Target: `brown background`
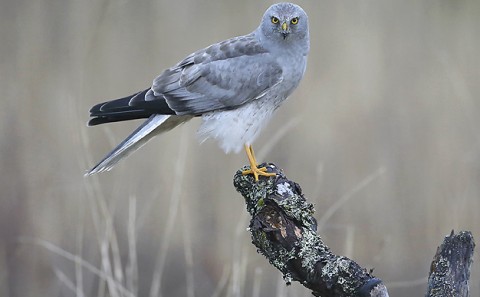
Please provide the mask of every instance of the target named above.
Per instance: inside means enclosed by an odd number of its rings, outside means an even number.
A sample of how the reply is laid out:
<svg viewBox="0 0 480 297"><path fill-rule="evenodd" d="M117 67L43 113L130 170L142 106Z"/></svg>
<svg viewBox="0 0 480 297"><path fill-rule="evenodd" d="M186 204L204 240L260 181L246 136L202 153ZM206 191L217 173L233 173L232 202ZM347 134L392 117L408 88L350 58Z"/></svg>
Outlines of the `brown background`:
<svg viewBox="0 0 480 297"><path fill-rule="evenodd" d="M242 198L232 187L232 176L246 161L245 155L224 155L212 141L199 145L195 138L198 119L157 139L108 173L84 179L83 173L140 123L137 122L87 128L88 110L94 103L130 94L148 86L155 76L191 52L211 43L253 31L271 1L179 1L5 0L0 3L0 101L0 296L107 296L104 289L110 265L123 268L112 274L134 295L149 296L153 282L161 285L152 290L164 296L311 296L298 283L286 288L278 272L256 253L247 233L247 217ZM310 17L311 49L308 68L301 86L277 113L255 146L260 157L285 169L288 176L301 184L308 198L315 203L322 237L335 253L347 255L375 272L389 287L392 296L424 296L429 266L437 245L452 230L470 230L480 239L480 58L480 1L361 0L333 1L299 1ZM474 263L471 281L472 296L479 296L479 263ZM110 284L112 296L122 296L120 284ZM99 275L89 270L86 262L107 273Z"/></svg>

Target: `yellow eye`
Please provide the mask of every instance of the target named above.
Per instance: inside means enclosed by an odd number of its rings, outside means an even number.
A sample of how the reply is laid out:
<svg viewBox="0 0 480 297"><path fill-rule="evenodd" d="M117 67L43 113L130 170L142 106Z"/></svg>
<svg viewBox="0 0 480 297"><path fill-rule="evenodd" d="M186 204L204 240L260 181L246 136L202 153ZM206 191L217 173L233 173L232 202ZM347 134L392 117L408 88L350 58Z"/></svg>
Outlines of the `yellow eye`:
<svg viewBox="0 0 480 297"><path fill-rule="evenodd" d="M294 17L296 18L291 19L291 24L294 25L298 24L299 19L297 18L299 17Z"/></svg>
<svg viewBox="0 0 480 297"><path fill-rule="evenodd" d="M271 21L273 24L277 24L279 21L279 19L275 17L273 17L272 16Z"/></svg>

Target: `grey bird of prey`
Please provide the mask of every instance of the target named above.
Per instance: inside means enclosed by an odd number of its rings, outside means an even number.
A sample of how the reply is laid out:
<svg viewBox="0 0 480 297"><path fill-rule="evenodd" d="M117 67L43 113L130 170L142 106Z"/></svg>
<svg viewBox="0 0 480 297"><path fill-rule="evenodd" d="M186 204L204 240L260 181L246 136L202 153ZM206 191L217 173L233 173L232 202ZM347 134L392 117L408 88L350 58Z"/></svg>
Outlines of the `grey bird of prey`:
<svg viewBox="0 0 480 297"><path fill-rule="evenodd" d="M305 72L309 47L308 17L302 8L292 3L277 3L267 9L258 28L249 34L232 38L212 45L193 53L155 78L151 87L130 96L98 104L91 108L89 126L112 122L146 118L148 119L85 175L109 170L121 160L142 146L153 137L167 131L195 117L202 117L202 123L198 131L200 141L210 138L217 140L220 146L226 153L233 152L238 153L244 146L251 166L243 174L252 174L258 182L258 176L270 176L265 167L259 169L253 151L252 144L273 113L298 85Z"/></svg>

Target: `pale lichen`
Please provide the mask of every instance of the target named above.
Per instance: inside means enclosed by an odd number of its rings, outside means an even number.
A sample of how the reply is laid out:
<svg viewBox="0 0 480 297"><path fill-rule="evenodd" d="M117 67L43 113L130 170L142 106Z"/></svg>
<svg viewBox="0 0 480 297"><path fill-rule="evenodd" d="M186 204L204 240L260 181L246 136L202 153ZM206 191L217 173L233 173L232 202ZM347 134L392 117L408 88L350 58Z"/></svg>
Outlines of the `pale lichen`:
<svg viewBox="0 0 480 297"><path fill-rule="evenodd" d="M323 295L327 292L343 292L341 296L356 296L356 292L361 289L374 278L349 258L334 255L316 233L316 223L313 204L307 202L298 184L287 179L283 172L275 166L270 164L261 164L268 167L269 172L274 172L277 176L267 178L261 177L259 181L254 181L253 177L243 175L238 171L234 179L234 185L246 200L247 209L252 216L249 228L253 242L257 248L259 253L263 254L271 264L281 271L287 284L294 280L299 281L307 287L312 289L315 296ZM379 280L375 279L375 284Z"/></svg>
<svg viewBox="0 0 480 297"><path fill-rule="evenodd" d="M288 182L284 182L284 183L277 184L277 188L276 189L277 193L281 195L282 197L285 194L289 196L292 196L293 194L293 192L291 188L290 189L290 184Z"/></svg>
<svg viewBox="0 0 480 297"><path fill-rule="evenodd" d="M307 231L303 233L302 239L301 237L298 242L299 251L298 255L302 260L302 267L306 268L309 273L313 273L316 264L321 258L321 253L319 253L319 249L322 249L322 243L319 237L314 233L310 231Z"/></svg>

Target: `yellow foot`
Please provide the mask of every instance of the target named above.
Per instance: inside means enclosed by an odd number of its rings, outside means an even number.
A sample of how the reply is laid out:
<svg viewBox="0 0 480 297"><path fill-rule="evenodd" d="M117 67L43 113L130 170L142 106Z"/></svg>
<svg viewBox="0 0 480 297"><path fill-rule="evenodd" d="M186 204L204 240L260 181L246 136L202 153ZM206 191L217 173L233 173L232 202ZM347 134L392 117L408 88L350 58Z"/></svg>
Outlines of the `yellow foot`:
<svg viewBox="0 0 480 297"><path fill-rule="evenodd" d="M250 167L254 169L253 170L251 169L242 171L242 174L245 175L251 174L254 175L255 181L258 182L259 180L259 176L267 176L267 177L277 175L274 173L270 173L266 172L268 168L264 167L259 168L257 167Z"/></svg>
<svg viewBox="0 0 480 297"><path fill-rule="evenodd" d="M251 145L249 146L245 145L245 148L250 165L251 169L247 170L245 170L241 173L244 175L252 174L254 177L256 182L258 182L259 178L259 176L264 176L268 177L277 175L274 173L269 173L267 172L267 168L265 167L258 168L258 165L256 160L255 157L253 149Z"/></svg>

